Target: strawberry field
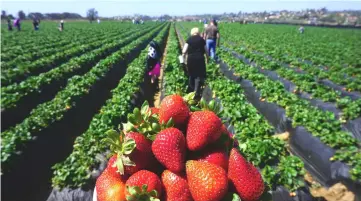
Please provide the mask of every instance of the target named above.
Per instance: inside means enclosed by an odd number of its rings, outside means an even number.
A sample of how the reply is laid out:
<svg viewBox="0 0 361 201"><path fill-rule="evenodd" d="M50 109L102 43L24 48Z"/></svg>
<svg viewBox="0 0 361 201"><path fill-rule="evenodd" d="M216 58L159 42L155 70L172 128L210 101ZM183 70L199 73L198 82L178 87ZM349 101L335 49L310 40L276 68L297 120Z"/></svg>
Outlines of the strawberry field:
<svg viewBox="0 0 361 201"><path fill-rule="evenodd" d="M66 22L64 31L60 32L52 22L42 22L40 31L30 31L31 25L24 22L24 30L20 32L9 32L2 27L1 76L1 158L2 200L179 200L276 200L327 200L327 191L341 184L349 196L342 199L361 199L361 30L306 27L305 34L298 34L296 26L280 25L247 25L220 23L221 44L217 49L218 61L210 61L207 65L207 78L203 93L203 100L198 103L192 100L192 94L187 93L188 77L178 57L192 27L199 27L203 32L203 24L188 22L169 23L149 22L142 25L136 25L126 22L103 22L99 25L82 22ZM156 41L162 50L162 70L159 82L152 84L145 67L148 45L151 40Z"/></svg>

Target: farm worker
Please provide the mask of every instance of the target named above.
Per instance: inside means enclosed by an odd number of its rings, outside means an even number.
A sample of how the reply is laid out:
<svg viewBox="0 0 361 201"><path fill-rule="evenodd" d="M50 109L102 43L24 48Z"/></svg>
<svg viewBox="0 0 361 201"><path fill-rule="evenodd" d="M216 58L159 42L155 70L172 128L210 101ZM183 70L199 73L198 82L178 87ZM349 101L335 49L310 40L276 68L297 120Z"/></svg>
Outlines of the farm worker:
<svg viewBox="0 0 361 201"><path fill-rule="evenodd" d="M62 19L60 22L59 30L62 31L64 30L64 21Z"/></svg>
<svg viewBox="0 0 361 201"><path fill-rule="evenodd" d="M202 93L202 89L206 76L206 65L205 58L208 62L208 55L205 40L200 36L199 32L199 28L193 28L191 31L191 36L187 40L183 47L182 54L183 58L187 53L187 64L189 79L188 87L187 92L196 92L195 96L195 100L200 100ZM206 53L206 57L204 56Z"/></svg>
<svg viewBox="0 0 361 201"><path fill-rule="evenodd" d="M7 20L8 30L11 31L12 31L12 25L10 17L8 17Z"/></svg>
<svg viewBox="0 0 361 201"><path fill-rule="evenodd" d="M148 74L151 78L151 83L154 83L156 80L160 75L160 70L161 66L160 62L161 54L162 56L161 50L159 46L156 41L151 41L149 45L146 65L148 73Z"/></svg>
<svg viewBox="0 0 361 201"><path fill-rule="evenodd" d="M206 40L207 50L208 53L212 59L215 59L216 57L216 48L217 44L219 47L220 39L220 35L217 27L214 20L213 19L210 23L210 25L206 28L205 33L204 39Z"/></svg>
<svg viewBox="0 0 361 201"><path fill-rule="evenodd" d="M33 21L33 26L35 31L39 29L39 21L34 18Z"/></svg>
<svg viewBox="0 0 361 201"><path fill-rule="evenodd" d="M304 27L302 25L299 29L299 31L302 35L304 32Z"/></svg>
<svg viewBox="0 0 361 201"><path fill-rule="evenodd" d="M18 19L15 19L14 24L15 28L16 26L19 32L21 29L20 18L16 18Z"/></svg>

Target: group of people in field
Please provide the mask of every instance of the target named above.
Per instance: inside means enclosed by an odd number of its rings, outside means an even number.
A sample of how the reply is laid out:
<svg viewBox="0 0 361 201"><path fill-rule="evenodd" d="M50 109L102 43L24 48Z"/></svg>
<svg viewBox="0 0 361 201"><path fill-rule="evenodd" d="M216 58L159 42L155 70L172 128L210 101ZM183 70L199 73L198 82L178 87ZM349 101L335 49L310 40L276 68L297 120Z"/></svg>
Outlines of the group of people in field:
<svg viewBox="0 0 361 201"><path fill-rule="evenodd" d="M20 18L16 18L12 23L10 18L7 18L7 22L8 30L11 31L13 30L13 25L19 31L21 31L21 20ZM36 18L34 18L32 23L35 31L39 30L40 23L40 19ZM64 29L64 20L61 20L58 27L59 31L63 31ZM98 20L98 23L100 23L100 20Z"/></svg>
<svg viewBox="0 0 361 201"><path fill-rule="evenodd" d="M220 34L218 30L217 24L215 20L213 20L208 24L206 25L204 30L201 34L199 28L196 27L191 30L189 38L186 41L183 47L182 52L182 58L186 58L186 67L185 69L188 76L188 84L187 93L195 92L195 100L200 100L202 96L202 89L203 89L206 77L206 64L209 60L209 56L213 60L217 60L216 52L216 48L220 43ZM147 68L149 76L151 76L151 82L153 83L160 75L160 71L161 67L160 60L162 54L158 45L156 42L152 41L149 46L147 60Z"/></svg>
<svg viewBox="0 0 361 201"><path fill-rule="evenodd" d="M20 18L16 18L13 22L13 25L10 18L8 16L7 21L8 30L11 31L13 30L13 26L17 28L18 31L22 30L21 29Z"/></svg>

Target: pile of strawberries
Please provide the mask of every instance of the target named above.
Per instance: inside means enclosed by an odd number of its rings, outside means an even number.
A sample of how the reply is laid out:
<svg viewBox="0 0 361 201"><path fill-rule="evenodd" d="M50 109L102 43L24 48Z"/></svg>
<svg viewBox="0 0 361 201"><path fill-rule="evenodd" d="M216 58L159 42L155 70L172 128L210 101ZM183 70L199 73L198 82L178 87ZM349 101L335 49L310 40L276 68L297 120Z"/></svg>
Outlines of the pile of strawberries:
<svg viewBox="0 0 361 201"><path fill-rule="evenodd" d="M212 100L207 106L195 110L189 105L194 103L178 95L170 95L163 99L159 108L151 108L145 103L141 109L136 108L133 113L128 114L128 122L123 125L124 130L119 133L115 131L108 131L109 137L103 142L108 143L113 154L108 163L107 167L96 181L96 195L98 201L133 201L152 200L181 201L212 201L231 200L237 197L244 201L254 201L259 199L264 190L264 184L261 176L257 169L244 158L236 148L237 144L233 141L233 135L229 133L217 114L218 105Z"/></svg>

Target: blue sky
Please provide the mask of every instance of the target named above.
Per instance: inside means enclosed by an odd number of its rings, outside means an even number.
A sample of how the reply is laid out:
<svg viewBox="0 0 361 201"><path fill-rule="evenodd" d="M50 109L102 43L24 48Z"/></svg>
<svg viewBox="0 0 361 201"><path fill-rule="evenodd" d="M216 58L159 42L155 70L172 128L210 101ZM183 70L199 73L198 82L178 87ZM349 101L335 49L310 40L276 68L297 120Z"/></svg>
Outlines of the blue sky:
<svg viewBox="0 0 361 201"><path fill-rule="evenodd" d="M329 1L323 0L313 1L291 0L284 1L268 0L257 1L243 0L152 0L79 0L65 0L61 1L57 0L24 0L20 1L16 0L1 0L1 10L6 10L8 13L15 14L20 10L22 10L26 13L33 12L40 12L44 13L49 12L74 12L85 16L87 9L94 8L98 11L100 16L108 17L112 16L123 15L144 14L154 16L158 16L163 14L178 15L199 14L210 13L215 14L227 12L236 12L241 11L245 12L281 10L283 9L292 10L300 10L308 8L318 8L325 7L331 10L342 10L346 9L361 10L361 0L353 1Z"/></svg>

